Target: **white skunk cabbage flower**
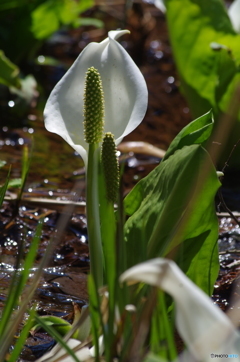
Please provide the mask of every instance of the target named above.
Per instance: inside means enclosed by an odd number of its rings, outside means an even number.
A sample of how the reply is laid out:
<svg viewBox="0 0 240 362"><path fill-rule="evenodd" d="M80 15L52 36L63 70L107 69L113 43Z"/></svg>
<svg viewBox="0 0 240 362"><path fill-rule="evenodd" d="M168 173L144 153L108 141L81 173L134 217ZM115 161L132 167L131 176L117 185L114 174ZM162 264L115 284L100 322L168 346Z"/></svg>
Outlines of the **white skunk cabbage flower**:
<svg viewBox="0 0 240 362"><path fill-rule="evenodd" d="M115 40L130 31L126 30L120 31L110 31L107 38L100 43L90 43L86 47L80 54L74 63L55 87L48 98L44 111L45 128L49 131L58 134L82 157L86 167L87 159L88 145L84 139L84 97L85 79L86 73L90 67L94 67L99 73L101 77L104 96L104 132L110 132L114 135L117 146L124 137L134 130L141 122L146 112L148 99L147 87L144 79L140 71L132 59L122 46Z"/></svg>
<svg viewBox="0 0 240 362"><path fill-rule="evenodd" d="M209 362L214 358L215 354L222 355L221 360L225 360L223 354L235 354L235 361L240 361L240 337L234 326L228 317L212 302L210 298L187 277L173 261L161 258L157 258L132 267L125 272L120 277L120 282L126 282L130 283L137 282L143 282L159 288L163 290L174 298L176 310L176 326L180 335L187 346L188 350L183 353L180 360L186 362L194 361Z"/></svg>

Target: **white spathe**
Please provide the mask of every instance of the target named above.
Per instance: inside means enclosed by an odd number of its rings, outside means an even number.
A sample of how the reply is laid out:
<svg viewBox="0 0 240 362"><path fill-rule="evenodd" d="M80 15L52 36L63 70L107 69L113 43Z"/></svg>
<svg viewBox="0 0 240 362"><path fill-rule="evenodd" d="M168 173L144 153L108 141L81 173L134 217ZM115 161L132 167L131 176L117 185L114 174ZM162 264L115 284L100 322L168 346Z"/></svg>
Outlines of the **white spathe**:
<svg viewBox="0 0 240 362"><path fill-rule="evenodd" d="M70 68L54 88L49 97L44 110L44 114L45 126L48 131L58 134L75 150L80 154L87 166L87 156L88 144L84 141L83 118L83 102L85 79L86 73L89 67L93 66L98 70L101 76L103 88L105 105L105 120L104 132L109 132L113 133L117 144L140 124L146 112L148 99L148 93L145 81L140 71L132 59L126 51L116 40L121 36L130 32L127 30L121 30L117 31L110 31L107 38L100 43L91 43L83 50Z"/></svg>
<svg viewBox="0 0 240 362"><path fill-rule="evenodd" d="M120 281L129 283L136 282L143 282L160 288L172 296L175 302L176 310L176 326L180 335L186 344L188 351L186 351L180 360L185 362L200 361L209 362L213 358L210 354L238 354L238 358L233 359L236 361L240 361L240 339L239 334L230 320L211 300L208 296L193 283L180 269L173 261L161 258L157 258L137 265L129 269L121 275ZM223 357L220 361L226 361Z"/></svg>

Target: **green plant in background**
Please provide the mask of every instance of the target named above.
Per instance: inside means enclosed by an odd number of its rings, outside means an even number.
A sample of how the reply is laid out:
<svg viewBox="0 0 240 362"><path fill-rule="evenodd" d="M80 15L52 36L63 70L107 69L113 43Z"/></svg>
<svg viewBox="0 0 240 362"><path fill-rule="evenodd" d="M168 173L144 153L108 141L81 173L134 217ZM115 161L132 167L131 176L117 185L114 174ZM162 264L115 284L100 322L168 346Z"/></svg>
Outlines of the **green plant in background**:
<svg viewBox="0 0 240 362"><path fill-rule="evenodd" d="M21 84L20 82L19 75L19 71L18 67L11 62L4 54L3 51L0 51L0 83L1 83L9 87L12 87L19 88Z"/></svg>
<svg viewBox="0 0 240 362"><path fill-rule="evenodd" d="M1 206L4 200L5 195L9 184L10 174L11 169L9 169L8 174L5 181L3 185L0 185L0 206ZM4 166L7 163L4 161L0 161L0 168Z"/></svg>
<svg viewBox="0 0 240 362"><path fill-rule="evenodd" d="M17 64L24 59L32 59L42 40L46 39L63 26L79 26L83 20L80 16L83 12L92 7L94 4L93 0L76 1L72 0L61 0L57 1L51 0L34 0L30 2L26 0L12 1L2 0L0 6L0 17L1 21L0 30L0 49L2 49L10 60ZM102 24L95 24L99 26ZM94 19L92 20L94 25Z"/></svg>
<svg viewBox="0 0 240 362"><path fill-rule="evenodd" d="M236 32L239 28L240 16L238 11L239 1L235 1L230 8L228 14L223 0L165 0L165 6L170 38L176 63L181 81L181 89L187 100L194 117L199 116L210 109L213 109L215 121L217 125L222 113L231 114L230 103L239 84L240 76L239 70L240 62L240 35ZM228 138L226 148L221 158L221 166L225 162L233 147L240 138L240 117L239 114ZM239 169L240 163L238 156L239 152L234 152L229 162L230 166ZM218 138L213 141L218 142Z"/></svg>
<svg viewBox="0 0 240 362"><path fill-rule="evenodd" d="M16 93L16 89L27 87L30 88L31 84L24 84L24 74L20 73L23 61L34 61L36 52L45 40L62 27L67 26L78 27L82 25L92 25L98 27L103 27L102 21L94 19L81 17L81 14L94 5L94 0L77 1L73 0L35 0L31 1L25 0L14 0L10 1L6 0L2 0L0 4L0 83L9 87L13 87ZM24 98L25 92L17 93Z"/></svg>
<svg viewBox="0 0 240 362"><path fill-rule="evenodd" d="M22 195L28 174L31 160L31 154L29 157L29 151L28 146L25 145L23 148L22 161L22 167L21 178L19 178L9 179L10 174L11 170L11 167L9 167L9 171L6 180L3 185L0 185L2 187L3 191L3 196L4 198L7 189L10 188L18 188L20 189L18 197L19 201L21 200ZM6 164L6 162L0 160L0 168L4 167Z"/></svg>
<svg viewBox="0 0 240 362"><path fill-rule="evenodd" d="M94 1L92 0L77 1L69 0L64 0L56 1L48 0L37 6L31 14L32 22L31 30L33 34L36 39L44 39L48 37L58 30L61 26L66 25L70 25L74 27L78 27L84 25L93 25L97 27L102 27L103 23L99 20L91 18L81 18L80 15L85 11L90 8L94 6Z"/></svg>

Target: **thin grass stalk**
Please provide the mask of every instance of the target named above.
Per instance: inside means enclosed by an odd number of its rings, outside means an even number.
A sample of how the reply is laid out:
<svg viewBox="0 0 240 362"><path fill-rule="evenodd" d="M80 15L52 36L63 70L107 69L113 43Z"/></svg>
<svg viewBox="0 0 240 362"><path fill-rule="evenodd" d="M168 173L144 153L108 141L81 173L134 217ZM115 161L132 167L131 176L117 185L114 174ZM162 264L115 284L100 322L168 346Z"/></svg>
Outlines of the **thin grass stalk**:
<svg viewBox="0 0 240 362"><path fill-rule="evenodd" d="M2 339L5 340L5 334L7 333L10 319L13 311L16 307L19 302L20 297L26 284L30 272L30 268L32 267L35 260L38 246L41 232L42 228L42 223L39 223L28 254L24 264L21 271L16 270L13 277L10 288L8 297L6 301L5 307L3 311L0 326L0 334Z"/></svg>
<svg viewBox="0 0 240 362"><path fill-rule="evenodd" d="M65 213L62 214L58 222L57 227L57 231L54 239L50 241L47 247L44 255L32 280L32 284L28 287L28 291L21 303L19 310L16 312L15 317L13 322L9 325L7 334L5 336L6 338L1 342L0 355L0 361L3 361L12 343L13 336L16 332L18 327L21 322L30 302L39 283L43 270L49 263L54 249L61 240L62 235L67 226L70 217L74 209L74 205L72 204L65 207ZM73 189L74 192L76 190L76 186ZM81 195L82 190L80 190ZM0 324L1 327L1 321Z"/></svg>
<svg viewBox="0 0 240 362"><path fill-rule="evenodd" d="M21 332L17 339L12 352L11 353L9 359L8 357L8 362L16 362L19 357L26 340L29 334L29 332L32 326L36 313L35 308L32 308L30 311L28 319Z"/></svg>
<svg viewBox="0 0 240 362"><path fill-rule="evenodd" d="M22 159L21 181L21 185L20 190L18 195L17 200L15 207L15 214L17 215L21 200L26 182L30 167L30 165L32 157L32 150L31 148L30 155L29 154L28 146L24 146L23 150Z"/></svg>
<svg viewBox="0 0 240 362"><path fill-rule="evenodd" d="M24 263L21 271L16 270L13 277L10 288L8 297L3 311L2 318L0 324L0 333L1 337L0 342L1 346L0 357L4 350L6 354L11 342L12 344L13 337L27 307L27 305L22 313L16 311L16 315L14 319L11 318L14 310L19 302L19 300L23 294L24 289L32 267L35 260L40 237L41 232L42 228L41 222L38 226L36 233L34 237L28 254ZM18 314L20 313L21 315L18 321ZM23 299L25 300L25 296Z"/></svg>
<svg viewBox="0 0 240 362"><path fill-rule="evenodd" d="M88 277L88 286L90 305L89 307L90 309L92 328L91 327L93 338L93 344L95 348L95 358L96 362L99 362L100 358L99 340L100 334L100 327L103 326L102 316L100 306L100 301L98 291L96 288L96 284L91 273ZM103 334L104 332L104 327L103 329Z"/></svg>
<svg viewBox="0 0 240 362"><path fill-rule="evenodd" d="M136 328L136 334L132 340L131 347L130 345L129 353L128 357L131 362L141 362L144 356L147 351L145 350L146 346L146 341L149 335L152 314L153 314L157 301L157 288L151 288L151 292L149 296L145 302L143 308L140 308L141 313L138 317Z"/></svg>
<svg viewBox="0 0 240 362"><path fill-rule="evenodd" d="M162 327L164 330L164 334L166 335L168 351L168 356L171 361L175 360L177 356L177 352L174 337L174 332L171 326L171 322L169 320L168 314L165 297L164 292L160 291L159 294L159 305L161 312L162 323Z"/></svg>
<svg viewBox="0 0 240 362"><path fill-rule="evenodd" d="M4 199L7 189L10 177L11 170L11 166L10 166L6 179L5 183L4 184L0 189L0 206L1 206L4 200Z"/></svg>

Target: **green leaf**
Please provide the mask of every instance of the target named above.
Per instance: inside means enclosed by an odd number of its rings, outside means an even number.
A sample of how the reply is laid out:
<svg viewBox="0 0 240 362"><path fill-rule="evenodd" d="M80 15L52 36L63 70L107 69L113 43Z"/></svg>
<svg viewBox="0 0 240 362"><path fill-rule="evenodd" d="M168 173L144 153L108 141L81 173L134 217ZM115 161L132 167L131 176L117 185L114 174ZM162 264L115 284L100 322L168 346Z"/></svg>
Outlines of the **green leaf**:
<svg viewBox="0 0 240 362"><path fill-rule="evenodd" d="M84 12L95 5L95 1L93 0L83 0L85 1L79 0L78 3L78 8L80 13L83 13Z"/></svg>
<svg viewBox="0 0 240 362"><path fill-rule="evenodd" d="M53 1L50 1L43 3L36 8L32 13L32 25L31 29L34 35L37 39L43 39L49 36L59 28L59 22L58 11L59 3L61 7L61 5L62 1L56 2L55 1L55 5Z"/></svg>
<svg viewBox="0 0 240 362"><path fill-rule="evenodd" d="M16 188L20 187L22 183L22 179L21 178L18 178L10 180L8 184L8 188Z"/></svg>
<svg viewBox="0 0 240 362"><path fill-rule="evenodd" d="M1 83L9 87L11 86L19 88L20 86L19 72L19 68L14 64L5 56L4 52L0 50L0 83Z"/></svg>
<svg viewBox="0 0 240 362"><path fill-rule="evenodd" d="M216 124L222 112L229 113L229 103L233 96L240 79L240 35L235 33L222 0L166 0L167 14L167 18L171 42L179 74L180 74L182 91L187 99L193 116L196 117L213 108ZM228 139L228 144L222 158L222 163L229 154L234 144L238 141L240 132L240 113L238 119ZM235 153L230 161L231 166L240 167L239 156ZM214 141L219 142L216 138Z"/></svg>
<svg viewBox="0 0 240 362"><path fill-rule="evenodd" d="M76 19L73 23L73 26L76 28L82 26L95 26L97 28L103 28L104 26L104 22L98 19L93 18L89 18L83 17L85 18L80 18Z"/></svg>
<svg viewBox="0 0 240 362"><path fill-rule="evenodd" d="M212 112L211 110L204 115L198 118L183 128L175 138L170 145L164 157L164 161L178 149L180 149L185 146L195 144L202 144L209 139L212 131L214 122Z"/></svg>
<svg viewBox="0 0 240 362"><path fill-rule="evenodd" d="M69 322L59 317L51 315L46 315L37 317L43 321L45 325L50 326L62 336L64 337L67 333L71 330L72 326ZM37 330L42 326L37 323L36 322L32 324L33 328L32 326L31 330L36 331Z"/></svg>
<svg viewBox="0 0 240 362"><path fill-rule="evenodd" d="M184 146L158 166L146 177L138 183L125 199L125 209L127 214L131 215L125 225L125 237L127 248L128 267L147 259L159 256L167 257L176 249L180 256L184 249L184 260L178 260L182 267L187 273L189 277L208 293L212 287L218 272L218 255L215 246L218 235L218 225L214 205L214 197L220 185L215 169L206 151L200 145ZM199 265L199 269L190 268L193 258L200 260L205 265ZM191 238L191 248L186 242ZM206 176L205 171L208 171Z"/></svg>
<svg viewBox="0 0 240 362"><path fill-rule="evenodd" d="M53 327L47 324L44 320L44 319L36 315L35 318L35 319L39 326L40 326L56 340L67 353L68 355L72 357L72 361L79 362L80 362L79 360L72 349L68 346L67 342L63 339L59 332Z"/></svg>
<svg viewBox="0 0 240 362"><path fill-rule="evenodd" d="M74 26L78 20L79 14L93 6L94 4L93 0L81 1L78 2L74 0L57 0L59 1L52 0L48 0L40 5L33 11L32 16L32 31L34 35L37 39L43 39L49 36L60 28L60 26L73 24ZM96 24L101 25L97 21Z"/></svg>
<svg viewBox="0 0 240 362"><path fill-rule="evenodd" d="M184 147L185 146L189 146L193 144L204 144L210 137L214 122L213 119L212 111L210 111L193 121L183 128L171 143L164 157L162 162L167 160L175 151ZM125 211L127 215L132 215L139 207L142 201L141 188L141 181L134 188L135 195L139 196L131 198L128 194L128 199L126 197L125 201ZM132 201L126 202L129 198ZM150 181L150 190L152 185ZM148 191L146 188L146 195Z"/></svg>
<svg viewBox="0 0 240 362"><path fill-rule="evenodd" d="M76 1L70 0L65 0L62 2L62 6L63 7L59 8L59 17L60 21L64 24L69 24L77 18L79 13L79 9L77 4Z"/></svg>

